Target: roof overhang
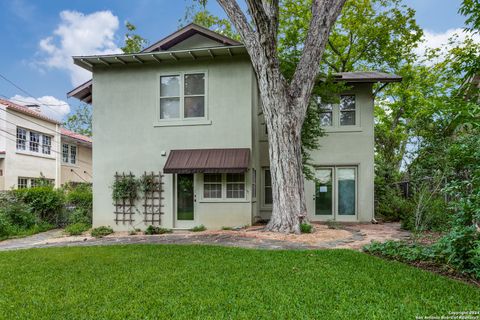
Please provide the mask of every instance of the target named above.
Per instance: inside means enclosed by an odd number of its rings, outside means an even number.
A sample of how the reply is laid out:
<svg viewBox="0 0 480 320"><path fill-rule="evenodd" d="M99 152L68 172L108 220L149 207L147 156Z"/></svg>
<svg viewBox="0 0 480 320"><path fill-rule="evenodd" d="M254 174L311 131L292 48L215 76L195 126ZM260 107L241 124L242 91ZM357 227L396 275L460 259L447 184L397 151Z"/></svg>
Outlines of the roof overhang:
<svg viewBox="0 0 480 320"><path fill-rule="evenodd" d="M378 83L378 82L382 83L401 82L403 77L396 75L382 72L372 71L364 71L362 72L342 72L333 74L334 80L338 82L357 83Z"/></svg>
<svg viewBox="0 0 480 320"><path fill-rule="evenodd" d="M4 159L6 154L5 151L0 151L0 159Z"/></svg>
<svg viewBox="0 0 480 320"><path fill-rule="evenodd" d="M200 149L178 150L172 150L169 155L164 167L164 173L175 173L179 174L200 173L239 173L247 171L250 161L250 149L244 148L234 148L232 149Z"/></svg>
<svg viewBox="0 0 480 320"><path fill-rule="evenodd" d="M247 52L243 45L236 46L222 46L207 48L203 48L187 50L146 52L131 54L118 54L104 55L82 56L73 56L74 64L92 72L95 67L105 67L130 65L159 64L168 62L173 63L181 61L191 61L209 59L214 59L221 56L225 57L246 56ZM80 88L76 88L71 92L80 90Z"/></svg>
<svg viewBox="0 0 480 320"><path fill-rule="evenodd" d="M66 94L68 98L73 97L78 99L83 102L91 104L92 102L92 90L93 82L92 80L88 80L88 81L82 84Z"/></svg>

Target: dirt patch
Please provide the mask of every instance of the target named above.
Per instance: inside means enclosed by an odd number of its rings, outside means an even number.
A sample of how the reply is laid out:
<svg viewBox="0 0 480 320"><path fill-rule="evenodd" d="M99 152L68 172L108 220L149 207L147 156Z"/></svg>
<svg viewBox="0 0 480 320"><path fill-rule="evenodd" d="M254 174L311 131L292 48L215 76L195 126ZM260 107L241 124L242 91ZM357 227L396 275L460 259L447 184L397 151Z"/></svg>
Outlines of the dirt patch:
<svg viewBox="0 0 480 320"><path fill-rule="evenodd" d="M228 230L212 231L197 232L197 234L234 234L241 237L270 240L275 240L299 243L304 243L313 245L324 242L329 242L346 239L352 236L352 232L344 229L329 229L326 225L318 224L314 224L313 231L312 233L298 234L284 234L266 231L265 232L264 227L258 227L258 226L241 229L237 231Z"/></svg>

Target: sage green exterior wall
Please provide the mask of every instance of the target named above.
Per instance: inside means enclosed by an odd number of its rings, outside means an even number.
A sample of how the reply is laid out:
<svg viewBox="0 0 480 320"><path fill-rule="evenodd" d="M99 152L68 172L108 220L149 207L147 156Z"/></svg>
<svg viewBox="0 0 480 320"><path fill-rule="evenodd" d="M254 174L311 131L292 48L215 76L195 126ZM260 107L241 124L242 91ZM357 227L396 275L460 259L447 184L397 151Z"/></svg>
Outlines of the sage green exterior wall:
<svg viewBox="0 0 480 320"><path fill-rule="evenodd" d="M344 94L354 94L356 98L357 118L357 125L350 127L325 128L326 136L320 138L321 149L311 152L312 164L316 167L350 166L357 167L356 210L357 214L353 216L338 216L333 218L340 221L350 221L369 222L374 216L374 125L372 84L365 83L361 84L350 85L351 89ZM257 121L260 140L260 149L257 155L258 160L252 160L262 168L269 168L268 143L262 118L260 114ZM315 202L314 198L315 186L314 182L305 179L305 188L308 217L312 221L328 220L332 217L315 216ZM269 218L271 211L271 207L265 206L262 198L259 204L260 208L258 215L263 219ZM258 176L260 177L263 192L263 181L260 169Z"/></svg>
<svg viewBox="0 0 480 320"><path fill-rule="evenodd" d="M247 57L234 57L234 58L199 60L188 62L153 64L131 67L95 69L93 75L93 98L94 104L93 127L94 145L93 154L94 226L109 225L118 231L134 228L145 228L142 214L135 214L135 221L131 225L115 224L111 187L115 172L132 172L138 177L146 171L161 172L170 151L174 149L231 148L252 148L252 96L253 71ZM161 74L206 71L206 102L209 119L198 124L174 123L170 126L163 126L157 119L159 104L159 78ZM200 195L202 175L196 174L196 220L191 224L196 225L203 224L210 228L251 224L252 220L250 169L246 174L246 199L232 202L215 202L202 200ZM168 228L176 228L175 217L175 176L171 174L164 174L164 195L162 225ZM141 212L141 201L136 205Z"/></svg>

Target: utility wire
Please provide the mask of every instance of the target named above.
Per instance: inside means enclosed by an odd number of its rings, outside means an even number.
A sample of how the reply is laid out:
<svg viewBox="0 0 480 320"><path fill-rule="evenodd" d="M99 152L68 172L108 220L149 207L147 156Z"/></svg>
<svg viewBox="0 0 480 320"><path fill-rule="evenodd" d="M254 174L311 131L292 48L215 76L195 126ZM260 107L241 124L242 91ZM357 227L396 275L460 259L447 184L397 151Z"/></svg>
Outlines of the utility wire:
<svg viewBox="0 0 480 320"><path fill-rule="evenodd" d="M0 78L1 78L19 90L25 94L26 94L31 97L40 104L43 104L30 93L16 84L0 73ZM63 116L60 112L54 109L49 107L50 106L45 105L46 107L60 115Z"/></svg>

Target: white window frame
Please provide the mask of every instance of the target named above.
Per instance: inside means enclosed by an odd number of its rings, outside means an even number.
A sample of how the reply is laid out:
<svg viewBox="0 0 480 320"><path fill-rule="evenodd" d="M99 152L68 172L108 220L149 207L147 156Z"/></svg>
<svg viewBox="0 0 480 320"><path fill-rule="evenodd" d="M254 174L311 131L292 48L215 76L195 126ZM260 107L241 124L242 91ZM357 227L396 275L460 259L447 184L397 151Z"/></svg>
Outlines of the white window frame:
<svg viewBox="0 0 480 320"><path fill-rule="evenodd" d="M38 131L32 130L22 127L16 127L16 152L23 154L45 157L53 158L52 151L52 146L54 138L52 135L42 133ZM47 136L50 140L50 144L45 146L44 140ZM34 135L38 136L38 141L30 141ZM19 138L19 132L23 133L24 140ZM37 145L36 151L31 146L35 144ZM43 152L47 150L50 152Z"/></svg>
<svg viewBox="0 0 480 320"><path fill-rule="evenodd" d="M220 176L220 181L218 182L206 182L205 179L205 173L203 174L202 193L202 198L210 200L215 200L222 199L223 197L223 175L220 173L207 173L210 174L219 174ZM220 197L205 197L205 185L220 185Z"/></svg>
<svg viewBox="0 0 480 320"><path fill-rule="evenodd" d="M358 202L359 188L358 190L359 182L359 164L354 164L352 165L328 165L316 166L314 170L328 169L332 169L332 182L333 194L332 198L333 206L332 215L315 215L315 209L311 217L315 220L326 220L333 219L336 221L345 221L343 222L357 221L359 204ZM340 215L338 208L339 204L338 171L338 170L342 169L353 169L355 173L355 215ZM315 202L313 205L315 206Z"/></svg>
<svg viewBox="0 0 480 320"><path fill-rule="evenodd" d="M61 155L62 161L62 165L65 165L76 166L78 162L79 150L78 145L74 144L64 143L62 143L62 151ZM72 150L75 150L75 162L72 162ZM67 159L64 158L64 152L67 151ZM67 147L67 149L64 148Z"/></svg>
<svg viewBox="0 0 480 320"><path fill-rule="evenodd" d="M271 172L270 168L268 167L263 167L261 171L261 193L262 199L261 204L261 208L266 209L272 209L273 205L273 198L272 200L272 204L266 204L265 201L266 197L265 196L266 193L265 192L266 187L265 182L265 174L267 170ZM270 188L272 188L271 185Z"/></svg>
<svg viewBox="0 0 480 320"><path fill-rule="evenodd" d="M24 189L29 187L29 178L23 177L18 177L17 180L17 189ZM22 183L19 182L22 180ZM23 183L24 182L26 183Z"/></svg>
<svg viewBox="0 0 480 320"><path fill-rule="evenodd" d="M200 174L201 178L200 177L201 193L200 202L248 202L248 195L249 191L248 186L249 180L248 182L249 171L243 173L244 179L243 183L245 192L244 193L244 197L240 198L227 198L227 173L221 173L222 179L221 178L222 189L221 194L221 198L204 198L204 173ZM240 182L232 182L232 184L236 184Z"/></svg>
<svg viewBox="0 0 480 320"><path fill-rule="evenodd" d="M30 149L28 147L27 149L28 134L28 130L20 127L17 127L16 139L16 150L21 151L26 151ZM19 137L19 133L21 133L22 138Z"/></svg>
<svg viewBox="0 0 480 320"><path fill-rule="evenodd" d="M209 125L212 123L209 119L209 89L208 82L209 84L208 70L188 70L186 71L157 73L157 84L156 88L157 92L157 101L155 105L155 117L154 126L176 126L199 125ZM190 74L204 74L205 83L204 84L204 117L196 117L184 118L184 101L185 97L184 92L184 83L185 75ZM179 118L171 119L161 119L160 116L161 82L161 78L167 76L180 76L180 89ZM199 95L190 95L186 97L195 96L201 96Z"/></svg>
<svg viewBox="0 0 480 320"><path fill-rule="evenodd" d="M22 189L35 187L38 180L43 179L41 178L43 177L32 178L34 177L23 177L19 176L18 178L17 176L17 189ZM54 185L55 181L54 179L43 178L51 183L52 187ZM21 187L20 180L22 180L26 183L24 185L23 182Z"/></svg>
<svg viewBox="0 0 480 320"><path fill-rule="evenodd" d="M41 144L42 154L49 155L51 155L52 147L52 136L47 135L43 134L41 137L42 144L41 142ZM45 142L49 141L48 142L48 143Z"/></svg>

